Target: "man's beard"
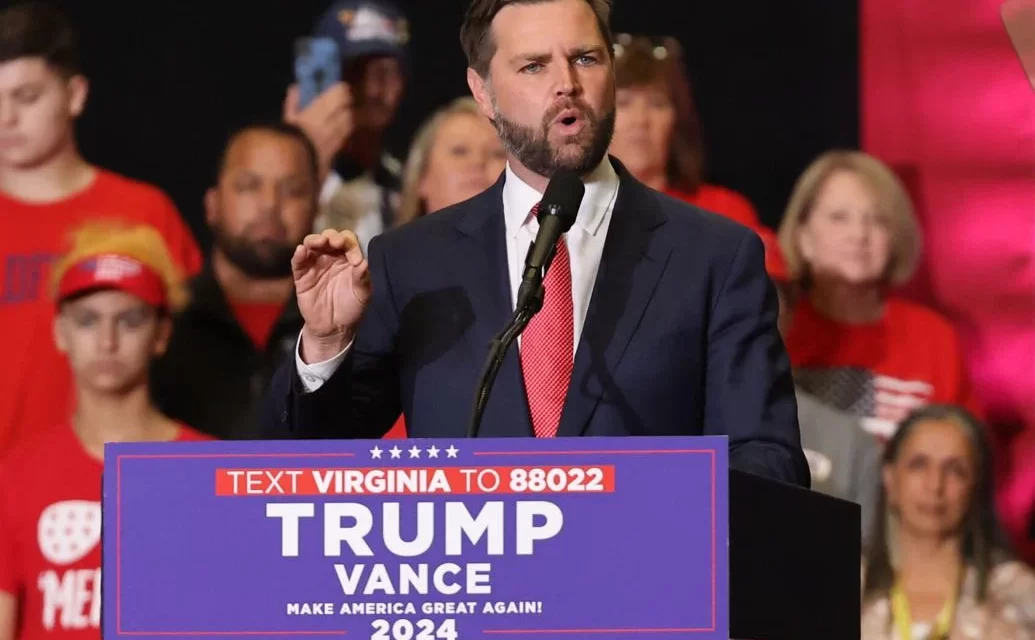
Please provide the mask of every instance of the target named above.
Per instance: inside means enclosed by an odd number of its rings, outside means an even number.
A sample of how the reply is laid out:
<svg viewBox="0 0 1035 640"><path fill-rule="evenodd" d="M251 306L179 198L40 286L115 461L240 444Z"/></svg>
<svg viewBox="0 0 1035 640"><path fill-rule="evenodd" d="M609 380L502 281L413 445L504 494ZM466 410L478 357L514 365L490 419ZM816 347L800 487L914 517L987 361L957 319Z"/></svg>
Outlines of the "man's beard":
<svg viewBox="0 0 1035 640"><path fill-rule="evenodd" d="M271 280L289 277L292 273L291 262L297 243L271 240L253 241L241 236L234 236L228 233L220 223L212 226L215 247L221 251L228 260L248 276L260 280Z"/></svg>
<svg viewBox="0 0 1035 640"><path fill-rule="evenodd" d="M550 110L545 114L540 128L524 126L509 120L501 113L494 100L492 122L507 151L519 160L521 164L534 173L550 178L557 169L565 169L580 175L588 173L598 166L606 154L612 139L615 123L616 111L613 106L601 119L583 101L571 100ZM587 124L579 134L567 138L564 142L577 144L578 150L574 155L561 153L559 149L552 146L549 137L549 129L558 114L569 107L580 110Z"/></svg>

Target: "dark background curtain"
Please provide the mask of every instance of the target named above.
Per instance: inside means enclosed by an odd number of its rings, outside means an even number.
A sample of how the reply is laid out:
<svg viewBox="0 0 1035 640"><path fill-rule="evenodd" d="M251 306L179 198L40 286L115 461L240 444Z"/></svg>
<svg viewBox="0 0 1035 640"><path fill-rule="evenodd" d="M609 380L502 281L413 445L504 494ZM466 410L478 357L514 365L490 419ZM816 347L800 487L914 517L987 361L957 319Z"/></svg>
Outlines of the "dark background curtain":
<svg viewBox="0 0 1035 640"><path fill-rule="evenodd" d="M292 39L308 32L315 17L328 5L327 0L242 0L117 2L110 0L52 0L68 12L82 29L85 61L92 85L88 107L78 127L82 150L91 161L136 178L156 183L170 194L202 242L207 243L201 207L201 195L211 181L218 152L229 129L252 119L278 117L285 88L292 78ZM614 31L675 36L682 44L705 132L710 179L743 192L754 202L765 223L776 224L796 176L815 155L832 147L858 147L858 2L846 0L751 0L747 2L672 2L664 0L616 0L613 21ZM402 0L411 19L412 75L404 102L389 136L388 148L403 158L412 132L432 109L467 91L464 60L457 35L466 0Z"/></svg>

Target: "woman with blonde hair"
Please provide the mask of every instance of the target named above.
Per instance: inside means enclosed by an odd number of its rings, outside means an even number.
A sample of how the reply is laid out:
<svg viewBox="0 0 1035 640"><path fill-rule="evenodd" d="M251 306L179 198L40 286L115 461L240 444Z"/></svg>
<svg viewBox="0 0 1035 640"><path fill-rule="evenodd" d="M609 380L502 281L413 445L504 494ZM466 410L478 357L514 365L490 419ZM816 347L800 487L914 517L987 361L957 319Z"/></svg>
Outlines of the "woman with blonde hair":
<svg viewBox="0 0 1035 640"><path fill-rule="evenodd" d="M464 97L455 100L437 111L421 126L412 143L404 169L402 192L397 220L400 225L426 214L466 200L490 187L499 177L506 165L506 152L490 122L485 118L472 98Z"/></svg>
<svg viewBox="0 0 1035 640"><path fill-rule="evenodd" d="M963 409L948 405L930 405L911 413L885 447L880 481L881 491L871 546L864 555L862 582L862 640L947 640L980 639L1024 640L1035 635L1035 574L1013 554L995 512L991 450L984 426Z"/></svg>
<svg viewBox="0 0 1035 640"><path fill-rule="evenodd" d="M506 152L490 122L485 118L472 98L462 97L439 109L421 126L412 143L404 169L402 192L396 225L406 224L417 218L471 198L491 186L499 177L506 165ZM402 416L385 437L390 438L405 437L405 424Z"/></svg>
<svg viewBox="0 0 1035 640"><path fill-rule="evenodd" d="M616 116L615 129L610 151L639 180L654 189L751 227L758 227L758 216L752 204L741 195L729 189L705 182L703 141L697 114L678 42L674 38L655 39L619 33L615 42Z"/></svg>
<svg viewBox="0 0 1035 640"><path fill-rule="evenodd" d="M795 323L785 338L799 386L839 409L859 416L864 427L880 439L890 438L898 424L911 410L932 402L960 404L980 414L969 384L958 335L948 321L932 310L893 295L892 288L910 279L921 254L921 238L908 194L895 174L877 159L858 151L831 151L816 159L797 181L779 231L779 239L786 256L791 278L801 283L803 294L795 311Z"/></svg>

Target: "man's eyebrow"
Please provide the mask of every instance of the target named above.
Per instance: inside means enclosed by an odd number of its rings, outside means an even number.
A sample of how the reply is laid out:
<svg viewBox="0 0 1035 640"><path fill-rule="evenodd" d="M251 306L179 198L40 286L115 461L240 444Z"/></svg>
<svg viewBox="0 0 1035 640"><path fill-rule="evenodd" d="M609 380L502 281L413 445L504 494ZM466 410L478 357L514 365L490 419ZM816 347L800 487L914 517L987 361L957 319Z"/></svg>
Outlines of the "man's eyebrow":
<svg viewBox="0 0 1035 640"><path fill-rule="evenodd" d="M509 61L511 64L515 64L535 62L542 63L547 62L553 57L552 53L530 52L524 52L511 57ZM573 48L567 52L567 57L574 58L591 54L600 55L604 55L606 49L602 46L596 45L584 45Z"/></svg>
<svg viewBox="0 0 1035 640"><path fill-rule="evenodd" d="M570 51L569 56L572 57L577 57L589 54L603 55L605 52L605 48L598 45L588 45L586 46L576 47Z"/></svg>
<svg viewBox="0 0 1035 640"><path fill-rule="evenodd" d="M517 64L527 62L547 62L553 55L549 53L526 52L515 55L510 60L510 64Z"/></svg>

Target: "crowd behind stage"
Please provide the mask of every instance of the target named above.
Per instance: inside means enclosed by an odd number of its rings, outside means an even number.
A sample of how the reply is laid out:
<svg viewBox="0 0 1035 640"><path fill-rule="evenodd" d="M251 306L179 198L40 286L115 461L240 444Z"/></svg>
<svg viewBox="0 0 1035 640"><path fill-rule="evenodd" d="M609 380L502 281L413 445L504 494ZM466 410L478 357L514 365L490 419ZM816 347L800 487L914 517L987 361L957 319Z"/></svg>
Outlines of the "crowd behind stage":
<svg viewBox="0 0 1035 640"><path fill-rule="evenodd" d="M261 439L256 416L271 375L284 357L292 357L302 322L295 300L290 260L305 234L330 228L354 230L364 248L371 238L489 189L504 169L507 155L493 125L470 97L459 97L428 116L404 159L387 154L381 144L408 82L403 64L410 25L390 0L341 0L318 22L317 33L339 42L347 77L301 109L298 86L284 87L283 119L250 123L228 137L202 201L215 246L204 256L172 202L160 189L90 164L78 152L73 127L89 96L75 27L55 9L28 3L0 12L0 254L4 266L0 300L0 380L0 640L99 636L100 478L105 441ZM922 233L903 182L881 159L856 150L832 149L816 158L797 179L778 229L765 227L747 197L707 179L701 132L678 41L616 33L613 48L617 90L616 123L610 154L631 174L654 189L756 230L766 247L766 267L780 300L780 329L793 365L802 441L815 489L861 504L863 638L1035 638L1035 578L1028 527L1005 527L994 433L970 384L957 330L941 314L894 293L914 274L922 249ZM403 416L386 438L405 437Z"/></svg>

